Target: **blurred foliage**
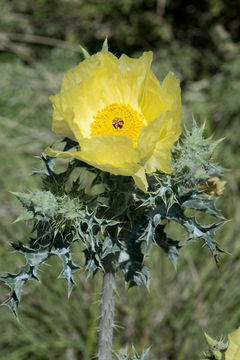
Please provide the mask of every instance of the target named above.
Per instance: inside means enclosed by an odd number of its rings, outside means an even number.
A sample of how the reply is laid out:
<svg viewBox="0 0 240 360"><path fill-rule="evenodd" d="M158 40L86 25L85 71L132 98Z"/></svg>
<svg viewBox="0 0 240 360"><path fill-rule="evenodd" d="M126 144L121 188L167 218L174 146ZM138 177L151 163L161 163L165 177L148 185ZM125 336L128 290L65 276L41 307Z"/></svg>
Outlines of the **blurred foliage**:
<svg viewBox="0 0 240 360"><path fill-rule="evenodd" d="M152 345L150 360L183 360L189 358L198 360L205 347L202 327L215 338L230 332L240 324L240 288L239 284L240 262L240 243L239 233L240 213L239 122L240 104L239 99L240 39L240 3L236 0L205 0L201 2L182 0L110 0L106 2L99 0L88 1L84 0L0 0L0 75L1 79L0 118L0 203L0 249L1 269L15 271L19 265L10 251L9 241L23 240L30 230L19 224L10 225L20 213L20 207L9 191L37 190L39 184L36 177L27 175L40 164L34 156L40 154L45 147L55 140L50 130L52 111L48 96L58 91L63 73L83 59L78 44L84 45L92 53L99 49L105 37L109 37L110 50L118 55L123 52L136 57L144 50L154 50L153 69L161 80L169 70L175 72L182 84L185 122L192 122L192 115L200 123L206 120L208 136L214 132L214 139L227 137L219 147L217 158L221 165L229 169L226 178L228 182L225 193L218 203L219 208L223 207L225 216L231 220L218 234L218 240L222 247L233 255L222 257L220 273L205 248L199 257L199 244L191 244L180 258L177 274L164 256L155 251L148 260L148 265L152 270L152 282L150 292L143 288L125 290L123 280L119 278L119 295L117 299L116 321L120 328L115 335L115 349L134 343L137 352ZM52 281L61 270L54 267L56 259L49 262L52 274L41 272L42 286L32 283L23 296L19 324L5 307L0 309L1 322L0 357L10 360L53 360L88 360L95 354L97 341L98 294L100 290L99 278L88 281L83 274L76 276L77 286L68 303L65 283ZM73 258L77 264L83 262L82 257L77 247ZM178 237L179 227L173 227L168 229L172 236ZM1 287L1 301L8 290Z"/></svg>

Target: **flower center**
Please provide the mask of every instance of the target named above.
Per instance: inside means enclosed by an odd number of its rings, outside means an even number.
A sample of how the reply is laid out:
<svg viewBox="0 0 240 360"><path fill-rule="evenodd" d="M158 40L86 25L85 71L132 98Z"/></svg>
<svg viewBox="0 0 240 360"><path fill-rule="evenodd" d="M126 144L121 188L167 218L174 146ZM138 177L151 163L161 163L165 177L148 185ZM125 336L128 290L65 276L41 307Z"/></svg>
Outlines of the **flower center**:
<svg viewBox="0 0 240 360"><path fill-rule="evenodd" d="M91 137L98 135L124 135L130 137L133 141L135 147L137 146L137 142L141 128L145 126L146 121L143 115L135 110L129 105L113 103L98 111L96 115L92 117L94 120L91 124Z"/></svg>
<svg viewBox="0 0 240 360"><path fill-rule="evenodd" d="M121 118L117 118L117 117L113 119L112 123L115 129L120 128L121 130L124 124L124 122Z"/></svg>

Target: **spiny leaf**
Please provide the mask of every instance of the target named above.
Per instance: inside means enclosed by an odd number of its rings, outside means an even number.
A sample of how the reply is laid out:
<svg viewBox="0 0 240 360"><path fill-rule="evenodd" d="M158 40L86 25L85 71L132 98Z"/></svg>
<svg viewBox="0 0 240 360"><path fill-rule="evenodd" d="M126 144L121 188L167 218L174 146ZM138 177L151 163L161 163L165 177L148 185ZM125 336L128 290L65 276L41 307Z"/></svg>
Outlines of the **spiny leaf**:
<svg viewBox="0 0 240 360"><path fill-rule="evenodd" d="M199 224L195 218L196 217L188 217L184 214L184 210L180 206L175 204L169 211L166 217L169 220L175 221L183 226L187 230L188 234L188 241L194 240L198 238L202 239L209 248L216 259L219 252L224 252L218 246L214 240L215 232L226 222L214 223L216 224L203 225Z"/></svg>
<svg viewBox="0 0 240 360"><path fill-rule="evenodd" d="M59 276L59 278L64 278L67 280L68 286L68 297L70 297L73 287L75 284L73 277L73 273L79 270L81 268L73 263L69 247L65 247L61 248L51 249L51 255L56 255L61 259L63 267L63 269Z"/></svg>
<svg viewBox="0 0 240 360"><path fill-rule="evenodd" d="M158 226L156 230L155 237L156 244L162 248L167 255L176 270L179 252L182 247L183 246L178 244L180 243L177 241L173 241L172 239L168 238L166 233L164 231L164 226Z"/></svg>
<svg viewBox="0 0 240 360"><path fill-rule="evenodd" d="M144 256L141 250L141 242L136 242L128 241L126 245L128 248L122 251L119 256L119 261L120 267L124 275L126 282L129 282L129 287L144 285L148 288L150 280L150 275L149 270L143 263Z"/></svg>
<svg viewBox="0 0 240 360"><path fill-rule="evenodd" d="M36 169L32 172L32 176L33 175L39 174L42 175L50 176L55 173L54 172L55 158L50 157L43 153L41 156L36 156L36 158L38 158L42 160L42 166L40 169Z"/></svg>
<svg viewBox="0 0 240 360"><path fill-rule="evenodd" d="M74 282L72 274L79 269L72 261L69 247L48 248L50 246L43 246L35 249L28 247L21 243L16 244L12 244L13 248L24 255L26 260L26 264L20 268L20 271L16 274L8 274L0 277L0 280L4 282L11 290L8 297L7 301L3 304L9 307L16 316L17 314L18 306L20 301L23 289L25 285L28 280L38 280L37 272L40 265L44 263L49 257L54 255L58 256L61 260L63 265L63 269L59 277L65 278L68 282L68 295L70 295Z"/></svg>
<svg viewBox="0 0 240 360"><path fill-rule="evenodd" d="M189 188L196 188L196 186L207 180L212 174L214 172L216 176L220 176L223 171L223 169L213 162L212 158L213 152L219 142L219 141L214 142L211 137L206 139L203 135L205 125L199 128L194 120L191 130L185 129L183 142L176 144L172 150L173 158L172 166L173 170L172 178L174 182L178 187Z"/></svg>
<svg viewBox="0 0 240 360"><path fill-rule="evenodd" d="M46 261L49 256L48 250L44 249L40 250L39 253L30 248L27 247L21 243L17 244L13 244L14 249L25 255L26 260L26 264L20 268L20 271L16 274L9 274L9 273L5 276L1 276L0 279L2 281L11 289L9 296L7 300L3 305L7 305L17 317L18 307L24 286L28 280L38 280L37 273L38 267L45 261Z"/></svg>
<svg viewBox="0 0 240 360"><path fill-rule="evenodd" d="M110 237L108 236L106 236L103 243L102 248L102 249L101 259L103 259L110 254L114 254L121 251L119 250L121 250L117 243L114 243Z"/></svg>
<svg viewBox="0 0 240 360"><path fill-rule="evenodd" d="M150 349L150 348L147 349L143 351L141 355L137 354L136 350L135 350L134 346L132 346L132 350L133 360L144 360L148 354Z"/></svg>
<svg viewBox="0 0 240 360"><path fill-rule="evenodd" d="M23 207L28 208L30 207L31 200L33 195L31 194L33 193L27 193L15 192L11 192L11 194L15 195L21 203Z"/></svg>
<svg viewBox="0 0 240 360"><path fill-rule="evenodd" d="M101 268L102 266L101 261L96 248L96 252L91 249L88 248L84 250L85 259L86 263L85 268L87 272L87 276L90 277L90 276L95 274L97 270Z"/></svg>
<svg viewBox="0 0 240 360"><path fill-rule="evenodd" d="M186 200L182 202L182 206L185 208L193 209L204 212L208 214L212 215L221 219L224 219L224 217L221 212L221 211L217 209L215 204L216 200L217 199L210 199L206 194L202 193L196 193L192 192L190 193L185 195L184 198Z"/></svg>
<svg viewBox="0 0 240 360"><path fill-rule="evenodd" d="M147 226L144 231L139 238L138 241L144 241L146 244L146 252L148 252L152 243L154 239L155 229L155 227L151 218L150 218Z"/></svg>
<svg viewBox="0 0 240 360"><path fill-rule="evenodd" d="M49 191L38 191L40 192L35 192L27 194L28 193L12 192L12 194L13 194L19 199L23 206L24 207L29 211L44 217L45 219L46 220L53 217L56 211L57 207L57 201L54 195ZM26 212L25 215L26 217Z"/></svg>
<svg viewBox="0 0 240 360"><path fill-rule="evenodd" d="M132 350L131 354L128 353L128 349L125 350L124 353L120 354L116 354L118 360L146 360L146 356L148 355L150 348L143 350L142 354L141 355L137 353L134 347L135 346L132 346Z"/></svg>
<svg viewBox="0 0 240 360"><path fill-rule="evenodd" d="M163 174L159 172L157 172L157 173L153 175L156 181L155 187L155 191L151 194L157 199L163 201L165 205L167 210L173 205L173 204L178 202L176 195L174 192L170 175Z"/></svg>
<svg viewBox="0 0 240 360"><path fill-rule="evenodd" d="M16 223L21 221L25 221L32 220L34 217L34 213L32 211L28 211L26 210L12 223Z"/></svg>

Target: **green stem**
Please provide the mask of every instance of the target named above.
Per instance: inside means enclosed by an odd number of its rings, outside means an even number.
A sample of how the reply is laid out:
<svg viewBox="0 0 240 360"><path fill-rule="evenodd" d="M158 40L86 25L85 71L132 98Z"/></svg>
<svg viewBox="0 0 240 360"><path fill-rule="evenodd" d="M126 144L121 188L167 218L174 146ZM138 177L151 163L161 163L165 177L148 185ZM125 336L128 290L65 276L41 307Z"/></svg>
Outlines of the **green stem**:
<svg viewBox="0 0 240 360"><path fill-rule="evenodd" d="M112 360L112 341L113 335L114 313L114 301L116 289L116 275L114 271L110 272L105 272L103 279L102 291L101 300L101 310L99 332L98 357L98 360Z"/></svg>

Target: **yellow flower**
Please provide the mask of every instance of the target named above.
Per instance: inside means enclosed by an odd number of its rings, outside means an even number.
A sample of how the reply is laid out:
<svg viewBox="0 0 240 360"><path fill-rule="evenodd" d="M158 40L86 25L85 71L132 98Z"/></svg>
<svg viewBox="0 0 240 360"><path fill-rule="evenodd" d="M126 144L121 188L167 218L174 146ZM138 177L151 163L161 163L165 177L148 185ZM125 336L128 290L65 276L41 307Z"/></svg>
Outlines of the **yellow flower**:
<svg viewBox="0 0 240 360"><path fill-rule="evenodd" d="M171 173L171 148L174 142L179 138L181 131L180 123L182 114L179 80L172 73L168 74L161 85L151 70L152 52L146 52L136 60L123 54L119 59L110 52L104 51L95 54L85 60L65 74L60 93L50 98L54 107L52 128L54 132L77 140L81 150L64 152L47 149L47 155L57 157L74 157L102 170L117 175L132 176L137 186L146 193L148 185L145 174L160 170L166 173Z"/></svg>

